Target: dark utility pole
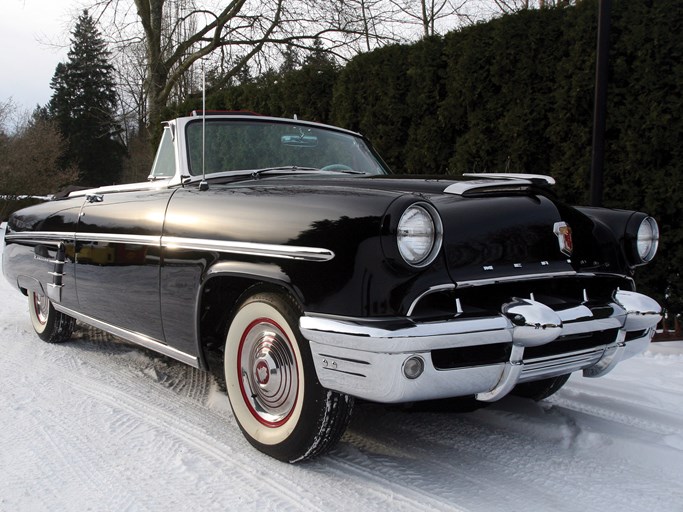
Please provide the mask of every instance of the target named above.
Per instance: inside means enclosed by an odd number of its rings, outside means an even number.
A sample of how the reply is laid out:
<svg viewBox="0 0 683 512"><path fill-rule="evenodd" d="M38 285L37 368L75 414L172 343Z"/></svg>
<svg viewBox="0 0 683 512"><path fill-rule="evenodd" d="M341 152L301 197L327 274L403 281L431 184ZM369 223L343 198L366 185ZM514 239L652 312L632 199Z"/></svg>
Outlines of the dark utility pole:
<svg viewBox="0 0 683 512"><path fill-rule="evenodd" d="M606 107L607 93L609 48L611 0L599 0L597 52L595 86L594 114L592 148L591 175L590 193L592 206L602 206L603 194L604 141L606 118Z"/></svg>

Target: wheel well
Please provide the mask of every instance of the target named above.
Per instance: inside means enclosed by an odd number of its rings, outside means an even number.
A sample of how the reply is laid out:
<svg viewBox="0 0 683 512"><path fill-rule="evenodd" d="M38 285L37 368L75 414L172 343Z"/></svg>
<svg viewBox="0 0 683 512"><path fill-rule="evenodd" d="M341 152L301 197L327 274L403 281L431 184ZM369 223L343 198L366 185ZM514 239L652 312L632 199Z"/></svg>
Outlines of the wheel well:
<svg viewBox="0 0 683 512"><path fill-rule="evenodd" d="M239 304L247 297L255 293L263 291L269 291L294 295L291 289L283 283L271 283L254 278L225 276L218 276L207 281L203 288L199 312L199 335L202 354L206 366L217 375L222 377L223 351L229 323L234 315Z"/></svg>

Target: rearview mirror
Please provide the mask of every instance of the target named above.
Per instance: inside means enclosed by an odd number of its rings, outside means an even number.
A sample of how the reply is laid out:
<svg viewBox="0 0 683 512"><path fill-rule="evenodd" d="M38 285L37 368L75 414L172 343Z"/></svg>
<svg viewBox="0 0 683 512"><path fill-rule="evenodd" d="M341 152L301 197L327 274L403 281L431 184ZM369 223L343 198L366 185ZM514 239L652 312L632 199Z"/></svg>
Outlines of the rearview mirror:
<svg viewBox="0 0 683 512"><path fill-rule="evenodd" d="M300 134L302 135L283 135L281 138L281 143L286 146L303 147L316 147L318 143L318 138L314 136Z"/></svg>

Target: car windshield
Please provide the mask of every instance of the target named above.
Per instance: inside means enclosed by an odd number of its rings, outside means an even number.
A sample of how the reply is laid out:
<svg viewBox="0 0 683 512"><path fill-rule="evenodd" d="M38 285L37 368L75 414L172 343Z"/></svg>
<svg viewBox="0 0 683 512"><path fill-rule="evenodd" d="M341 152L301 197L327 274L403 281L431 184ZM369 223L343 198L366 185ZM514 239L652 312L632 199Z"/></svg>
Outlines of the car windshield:
<svg viewBox="0 0 683 512"><path fill-rule="evenodd" d="M389 172L381 160L362 138L344 132L293 122L289 123L270 120L218 119L207 118L205 140L205 174L209 174L229 171L296 168L377 175ZM191 175L202 175L202 121L189 122L186 129L188 158Z"/></svg>

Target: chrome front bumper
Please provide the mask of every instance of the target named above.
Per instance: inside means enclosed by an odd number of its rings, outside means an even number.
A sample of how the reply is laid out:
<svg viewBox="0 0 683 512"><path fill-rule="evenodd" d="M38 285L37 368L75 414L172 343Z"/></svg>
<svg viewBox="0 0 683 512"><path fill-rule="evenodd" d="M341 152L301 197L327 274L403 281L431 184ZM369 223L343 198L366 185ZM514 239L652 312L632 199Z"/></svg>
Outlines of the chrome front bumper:
<svg viewBox="0 0 683 512"><path fill-rule="evenodd" d="M610 313L597 315L583 305L556 311L541 303L530 299L518 299L503 306L499 315L473 318L457 317L444 321L417 323L408 318L379 319L334 317L308 313L300 319L300 331L309 341L319 382L326 388L368 400L384 403L394 403L472 395L483 401L495 401L509 393L517 383L538 380L582 370L585 377L597 377L609 372L619 362L646 350L661 316L661 307L649 297L634 292L618 291L613 302L603 307ZM437 369L432 358L432 351L470 347L484 347L496 344L509 344L509 359L489 364L477 363L450 369ZM559 353L555 350L539 355L539 348L568 338L596 332L615 333L609 340L584 348ZM415 356L423 360L424 370L418 378L405 377L404 366L407 360Z"/></svg>

